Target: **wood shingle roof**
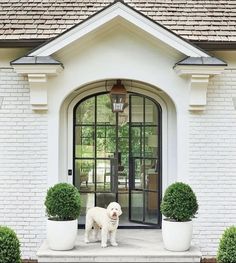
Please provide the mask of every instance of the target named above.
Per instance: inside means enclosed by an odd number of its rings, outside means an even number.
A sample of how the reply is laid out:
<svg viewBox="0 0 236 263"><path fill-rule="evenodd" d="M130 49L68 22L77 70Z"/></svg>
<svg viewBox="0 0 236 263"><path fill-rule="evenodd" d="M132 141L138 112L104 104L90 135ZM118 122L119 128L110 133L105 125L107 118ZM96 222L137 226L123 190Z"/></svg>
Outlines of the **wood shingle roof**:
<svg viewBox="0 0 236 263"><path fill-rule="evenodd" d="M236 0L137 0L126 0L125 3L184 38L194 42L202 41L205 42L236 42ZM30 0L0 0L0 41L15 40L46 40L54 37L98 12L114 1L108 0Z"/></svg>

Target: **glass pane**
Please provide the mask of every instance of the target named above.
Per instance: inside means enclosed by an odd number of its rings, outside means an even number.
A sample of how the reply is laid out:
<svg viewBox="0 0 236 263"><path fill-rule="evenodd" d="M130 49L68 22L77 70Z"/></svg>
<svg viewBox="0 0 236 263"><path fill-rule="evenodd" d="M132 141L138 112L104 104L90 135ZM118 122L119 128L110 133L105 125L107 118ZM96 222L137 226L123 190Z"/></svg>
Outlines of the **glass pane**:
<svg viewBox="0 0 236 263"><path fill-rule="evenodd" d="M123 112L119 112L118 115L118 125L121 127L118 127L122 129L122 127L126 126L126 128L125 128L127 131L128 133L128 125L127 125L129 121L129 107L126 107Z"/></svg>
<svg viewBox="0 0 236 263"><path fill-rule="evenodd" d="M131 220L139 221L143 221L143 192L141 191L131 191Z"/></svg>
<svg viewBox="0 0 236 263"><path fill-rule="evenodd" d="M102 157L104 158L113 157L116 149L115 126L111 126L105 125L107 126L97 126L97 157Z"/></svg>
<svg viewBox="0 0 236 263"><path fill-rule="evenodd" d="M94 182L94 161L92 160L88 160L84 159L82 160L75 160L75 185L81 192L86 191L84 192L90 191L94 191L95 187Z"/></svg>
<svg viewBox="0 0 236 263"><path fill-rule="evenodd" d="M158 218L158 196L156 192L146 192L145 195L145 222L148 223L152 223L157 224Z"/></svg>
<svg viewBox="0 0 236 263"><path fill-rule="evenodd" d="M75 118L76 120L76 124L93 124L95 120L95 97L93 97L86 100L79 104L76 110Z"/></svg>
<svg viewBox="0 0 236 263"><path fill-rule="evenodd" d="M145 101L145 124L148 125L157 125L158 123L158 111L157 107L154 102L153 102L150 100L146 98Z"/></svg>
<svg viewBox="0 0 236 263"><path fill-rule="evenodd" d="M116 200L116 194L112 193L97 193L96 196L96 206L102 207L105 208L109 205L110 202L115 202Z"/></svg>
<svg viewBox="0 0 236 263"><path fill-rule="evenodd" d="M143 127L131 127L131 140L132 152L132 156L140 157L143 156L143 140L142 135Z"/></svg>
<svg viewBox="0 0 236 263"><path fill-rule="evenodd" d="M143 111L143 97L135 96L131 96L131 118L132 124L137 123L135 124L139 123L142 124L144 120Z"/></svg>
<svg viewBox="0 0 236 263"><path fill-rule="evenodd" d="M154 170L156 169L150 168L146 168L146 189L154 191L157 191L158 189L158 173Z"/></svg>
<svg viewBox="0 0 236 263"><path fill-rule="evenodd" d="M105 94L97 96L97 123L98 125L107 123L110 124L115 124L116 122L116 114L112 112L111 107L111 103L110 98L108 94Z"/></svg>
<svg viewBox="0 0 236 263"><path fill-rule="evenodd" d="M118 171L118 190L119 192L123 191L127 191L128 189L128 173L127 169L124 169L124 167L120 167L123 168L119 170L121 171Z"/></svg>
<svg viewBox="0 0 236 263"><path fill-rule="evenodd" d="M144 168L144 164L142 159L135 159L134 162L134 188L137 189L143 189L144 185L144 179L145 173Z"/></svg>
<svg viewBox="0 0 236 263"><path fill-rule="evenodd" d="M81 213L78 221L80 225L81 224L85 224L85 219L87 210L90 208L95 206L94 201L94 194L92 193L81 193L81 205L82 203L81 209Z"/></svg>
<svg viewBox="0 0 236 263"><path fill-rule="evenodd" d="M76 127L75 128L75 157L80 158L86 157L93 158L94 156L94 127L92 126L78 126Z"/></svg>
<svg viewBox="0 0 236 263"><path fill-rule="evenodd" d="M146 125L145 130L145 157L157 157L158 140L157 131L157 127L147 127Z"/></svg>
<svg viewBox="0 0 236 263"><path fill-rule="evenodd" d="M128 138L129 136L129 125L126 123L127 124L119 125L118 130L118 136L120 137L124 137ZM120 117L120 112L119 115Z"/></svg>
<svg viewBox="0 0 236 263"><path fill-rule="evenodd" d="M129 147L129 139L127 138L120 138L122 137L118 138L118 150L120 154L120 157L118 161L119 163L119 165L128 166Z"/></svg>
<svg viewBox="0 0 236 263"><path fill-rule="evenodd" d="M96 190L99 192L107 191L111 191L112 184L111 169L111 162L108 158L107 160L97 160L96 175L97 175L96 182Z"/></svg>
<svg viewBox="0 0 236 263"><path fill-rule="evenodd" d="M120 225L124 224L128 225L126 224L130 221L128 220L129 216L129 197L128 193L122 193L118 195L118 202L121 206L122 212L122 216L121 214L119 223Z"/></svg>

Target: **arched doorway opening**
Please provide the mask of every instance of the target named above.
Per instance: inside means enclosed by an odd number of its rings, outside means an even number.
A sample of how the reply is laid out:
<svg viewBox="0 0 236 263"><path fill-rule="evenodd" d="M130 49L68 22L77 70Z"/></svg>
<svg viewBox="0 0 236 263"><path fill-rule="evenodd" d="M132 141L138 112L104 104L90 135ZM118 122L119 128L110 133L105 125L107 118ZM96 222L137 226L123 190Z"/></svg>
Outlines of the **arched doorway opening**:
<svg viewBox="0 0 236 263"><path fill-rule="evenodd" d="M161 224L160 206L162 183L162 110L160 105L154 100L148 96L132 92L128 92L128 105L123 112L113 113L110 104L110 99L108 93L100 93L91 95L82 99L74 106L73 113L73 184L78 187L81 193L83 204L82 214L79 223L83 225L86 211L89 207L98 206L105 207L112 201L116 201L120 203L122 207L123 213L120 220L120 226L125 227L153 227L160 228Z"/></svg>

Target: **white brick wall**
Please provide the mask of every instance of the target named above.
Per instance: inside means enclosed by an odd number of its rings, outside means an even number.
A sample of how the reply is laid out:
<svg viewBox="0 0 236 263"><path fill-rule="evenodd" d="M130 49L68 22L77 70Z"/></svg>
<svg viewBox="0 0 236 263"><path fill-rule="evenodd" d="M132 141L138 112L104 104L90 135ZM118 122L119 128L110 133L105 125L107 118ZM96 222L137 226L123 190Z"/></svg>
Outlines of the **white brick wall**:
<svg viewBox="0 0 236 263"><path fill-rule="evenodd" d="M29 102L29 86L26 78L19 76L10 68L0 68L0 97L3 101L0 111L0 224L8 225L15 229L22 243L23 258L35 258L35 254L45 236L45 223L43 202L47 185L47 113L32 112ZM200 208L198 217L195 221L194 236L195 243L199 244L204 255L209 256L215 255L218 245L219 238L225 228L232 224L236 224L236 111L233 106L232 97L236 97L236 70L227 70L223 75L212 78L208 90L208 102L206 111L197 113L190 113L190 181L198 197Z"/></svg>
<svg viewBox="0 0 236 263"><path fill-rule="evenodd" d="M3 99L2 107L0 109L0 225L7 225L16 230L22 244L22 254L23 258L35 258L35 253L45 235L45 226L43 200L44 202L45 191L47 187L47 114L31 112L29 101L29 87L26 78L19 76L10 68L0 68L0 95Z"/></svg>
<svg viewBox="0 0 236 263"><path fill-rule="evenodd" d="M232 98L236 96L236 70L228 69L223 75L214 77L211 80L208 89L207 109L203 112L195 113L190 114L190 180L193 187L197 194L200 208L198 217L195 222L195 231L194 229L195 242L199 245L204 256L214 256L218 248L219 238L226 227L236 223L236 128L236 111L233 106Z"/></svg>

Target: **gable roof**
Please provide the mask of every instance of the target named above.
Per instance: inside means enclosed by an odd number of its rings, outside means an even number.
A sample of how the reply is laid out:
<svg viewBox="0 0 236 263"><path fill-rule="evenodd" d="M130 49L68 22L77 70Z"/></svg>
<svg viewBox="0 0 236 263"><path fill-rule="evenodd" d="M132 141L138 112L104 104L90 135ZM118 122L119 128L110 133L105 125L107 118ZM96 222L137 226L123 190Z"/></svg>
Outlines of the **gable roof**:
<svg viewBox="0 0 236 263"><path fill-rule="evenodd" d="M127 0L124 2L155 21L159 23L183 37L194 42L215 42L219 43L228 42L236 42L236 1L232 0L225 0L223 1L215 0L149 0L145 1L141 0ZM19 1L13 0L1 0L0 5L0 42L17 40L28 41L44 41L54 37L91 16L113 2L112 0L51 0L47 1L41 0L23 0Z"/></svg>
<svg viewBox="0 0 236 263"><path fill-rule="evenodd" d="M167 29L158 23L152 20L148 17L137 11L133 8L126 4L122 1L119 0L114 2L82 22L61 34L49 41L38 47L34 50L29 53L28 56L49 56L65 47L73 42L78 40L89 33L101 27L106 24L108 24L115 19L119 19L119 21L125 21L130 23L141 29L155 38L161 41L167 45L184 54L187 56L198 57L208 57L209 55L204 51L195 46L188 41L182 38L173 32Z"/></svg>

